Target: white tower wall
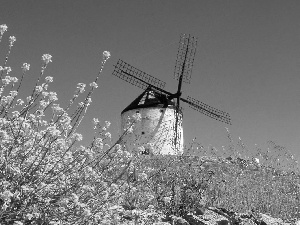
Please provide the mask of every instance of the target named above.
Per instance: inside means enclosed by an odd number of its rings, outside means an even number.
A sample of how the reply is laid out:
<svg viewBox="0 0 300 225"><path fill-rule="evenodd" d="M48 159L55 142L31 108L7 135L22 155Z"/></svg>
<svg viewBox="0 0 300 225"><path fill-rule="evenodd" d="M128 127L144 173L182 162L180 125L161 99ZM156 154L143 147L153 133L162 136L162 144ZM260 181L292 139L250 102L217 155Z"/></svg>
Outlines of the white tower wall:
<svg viewBox="0 0 300 225"><path fill-rule="evenodd" d="M124 136L123 140L125 144L129 150L133 150L137 147L144 146L146 149L149 144L153 146L152 150L153 154L173 155L182 154L183 152L183 135L182 120L182 116L180 113L178 117L177 134L177 149L175 146L175 131L176 115L173 106L170 106L166 108L159 107L139 108L126 111L122 113L121 118L121 126L123 132L128 128L129 118L136 114L140 114L141 120L136 123L133 127L133 131Z"/></svg>

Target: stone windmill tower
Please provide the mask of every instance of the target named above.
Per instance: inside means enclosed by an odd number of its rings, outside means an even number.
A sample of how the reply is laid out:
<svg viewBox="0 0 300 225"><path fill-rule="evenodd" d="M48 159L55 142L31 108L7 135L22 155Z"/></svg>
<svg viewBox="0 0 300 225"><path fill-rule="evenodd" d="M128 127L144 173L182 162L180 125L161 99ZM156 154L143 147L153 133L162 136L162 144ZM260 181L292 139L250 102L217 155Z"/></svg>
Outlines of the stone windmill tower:
<svg viewBox="0 0 300 225"><path fill-rule="evenodd" d="M140 121L137 121L133 127L133 132L128 133L124 138L124 141L129 149L134 149L135 147L144 146L146 153L161 154L182 154L183 148L183 137L182 118L182 114L178 115L175 102L170 100L164 95L148 88L127 107L121 112L121 122L122 130L125 131L130 123L131 118L137 115L141 117ZM176 144L175 142L175 136L177 135ZM177 126L175 125L177 120Z"/></svg>
<svg viewBox="0 0 300 225"><path fill-rule="evenodd" d="M192 68L196 50L197 41L195 37L183 34L180 39L179 46L175 68L174 78L178 80L178 85L177 92L173 94L163 89L166 83L136 68L121 60L118 61L113 72L114 75L132 84L145 90L141 95L136 98L133 102L122 111L121 116L121 127L124 132L130 123L131 117L137 115L142 119L135 124L132 131L123 137L123 141L127 148L134 151L138 147L145 146L146 153L161 154L166 154L175 155L183 153L183 135L182 120L183 116L180 104L181 101L185 102L192 108L212 118L231 125L231 120L229 114L220 110L214 108L206 104L188 96L187 99L181 97L181 93L182 82L190 83Z"/></svg>

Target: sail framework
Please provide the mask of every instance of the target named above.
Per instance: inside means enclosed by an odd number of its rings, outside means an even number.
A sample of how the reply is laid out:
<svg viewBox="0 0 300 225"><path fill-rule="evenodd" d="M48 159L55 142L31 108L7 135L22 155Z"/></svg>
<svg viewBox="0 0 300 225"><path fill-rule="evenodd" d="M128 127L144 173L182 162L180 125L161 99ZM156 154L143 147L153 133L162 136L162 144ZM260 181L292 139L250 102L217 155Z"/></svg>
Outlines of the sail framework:
<svg viewBox="0 0 300 225"><path fill-rule="evenodd" d="M150 86L156 87L162 89L164 89L166 83L162 81L157 78L150 75L134 67L120 59L119 59L116 65L115 66L115 70L113 71L113 75L114 75L125 81L145 90Z"/></svg>
<svg viewBox="0 0 300 225"><path fill-rule="evenodd" d="M182 81L186 83L190 83L192 71L193 64L195 56L197 44L197 38L193 37L189 35L183 34L180 39L176 62L175 67L174 74L174 78L178 80L180 80L179 79L182 73Z"/></svg>
<svg viewBox="0 0 300 225"><path fill-rule="evenodd" d="M192 108L212 118L225 123L231 125L231 119L229 114L225 112L210 106L204 103L189 96L188 95L187 100L181 99L183 100Z"/></svg>

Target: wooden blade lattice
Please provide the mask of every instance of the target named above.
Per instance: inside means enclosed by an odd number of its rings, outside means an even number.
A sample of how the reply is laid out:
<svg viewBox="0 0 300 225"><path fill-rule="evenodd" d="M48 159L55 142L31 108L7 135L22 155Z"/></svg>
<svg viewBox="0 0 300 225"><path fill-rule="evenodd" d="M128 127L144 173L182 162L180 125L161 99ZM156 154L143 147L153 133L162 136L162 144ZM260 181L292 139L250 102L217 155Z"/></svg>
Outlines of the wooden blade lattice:
<svg viewBox="0 0 300 225"><path fill-rule="evenodd" d="M190 107L195 110L201 112L201 113L210 117L214 119L225 123L231 125L231 119L229 114L223 111L219 110L204 103L193 98L188 96L187 99L188 100L181 98L181 100L189 104Z"/></svg>
<svg viewBox="0 0 300 225"><path fill-rule="evenodd" d="M123 61L119 59L116 65L115 64L115 69L112 74L127 82L140 88L145 90L150 86L151 86L158 89L163 89L165 86L165 82L162 81L138 69Z"/></svg>
<svg viewBox="0 0 300 225"><path fill-rule="evenodd" d="M186 83L190 83L193 64L195 56L197 43L197 39L196 38L189 35L183 34L180 39L178 51L177 56L174 73L174 78L178 80L180 80L179 79L182 73L182 81Z"/></svg>

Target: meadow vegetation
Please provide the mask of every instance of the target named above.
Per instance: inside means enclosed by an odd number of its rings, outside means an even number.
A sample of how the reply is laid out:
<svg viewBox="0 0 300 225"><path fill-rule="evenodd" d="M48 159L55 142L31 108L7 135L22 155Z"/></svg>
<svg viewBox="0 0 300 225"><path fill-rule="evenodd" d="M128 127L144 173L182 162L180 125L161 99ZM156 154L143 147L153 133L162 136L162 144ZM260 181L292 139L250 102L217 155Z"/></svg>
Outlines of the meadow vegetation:
<svg viewBox="0 0 300 225"><path fill-rule="evenodd" d="M99 72L94 81L89 84L79 83L68 105L62 107L58 103L57 94L50 89L54 78L46 75L46 68L52 63L52 57L49 53L42 56L41 71L28 96L19 96L19 91L30 67L26 62L21 67L22 75L18 77L11 76L12 70L9 64L10 53L16 39L11 35L8 39L8 48L4 62L0 68L0 224L12 224L16 225L29 224L166 224L166 218L182 216L204 206L216 206L239 212L265 213L290 222L300 218L300 180L299 165L293 155L285 148L270 140L268 150L259 149L249 150L240 140L236 144L227 129L228 142L221 151L211 147L205 148L195 141L185 147L185 154L181 156L143 155L145 146L138 146L130 152L124 145L123 137L133 130L140 116L136 115L128 121L128 129L113 143L109 131L110 121L101 122L97 118L89 122L94 124L94 136L91 142L85 146L80 145L83 136L76 132L92 101L93 92L98 86L97 82L104 66L111 54L107 51L103 52ZM6 40L7 25L0 25L0 44ZM79 96L83 96L84 101L78 102ZM150 149L156 146L146 146ZM246 154L252 151L252 155Z"/></svg>

